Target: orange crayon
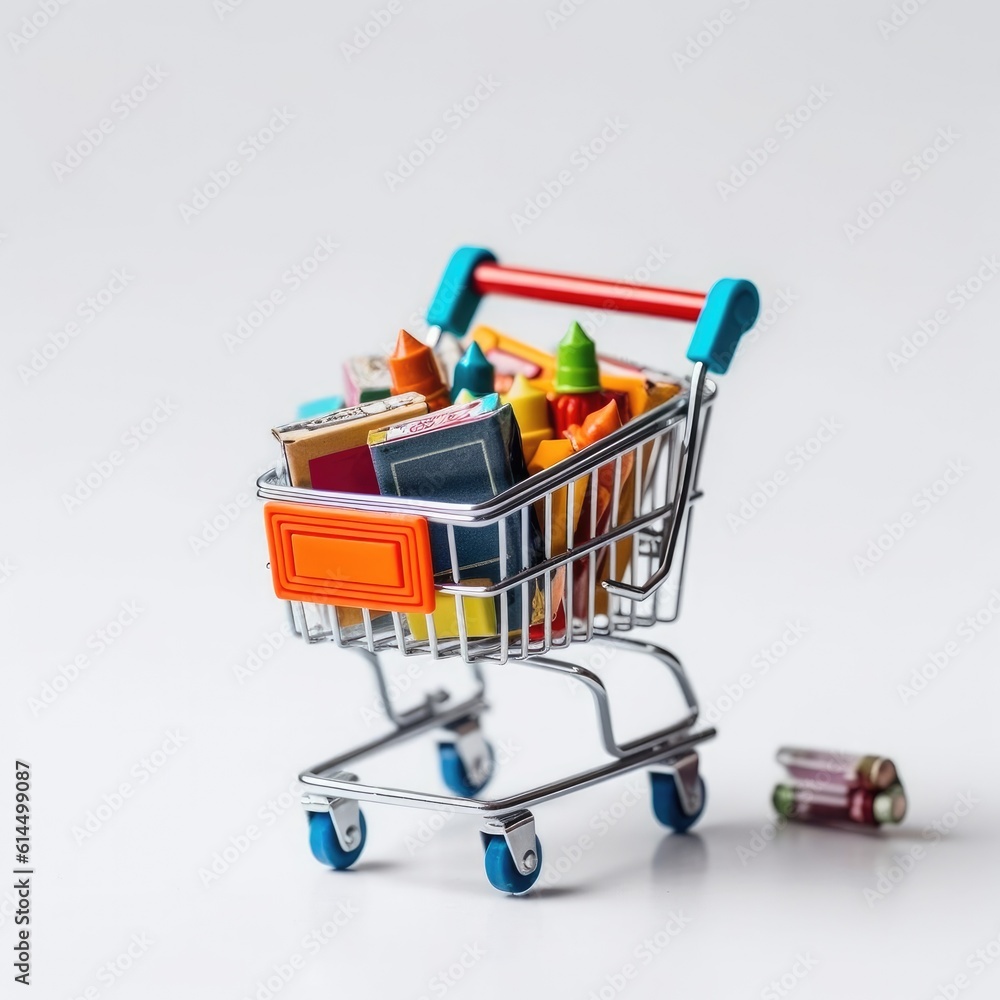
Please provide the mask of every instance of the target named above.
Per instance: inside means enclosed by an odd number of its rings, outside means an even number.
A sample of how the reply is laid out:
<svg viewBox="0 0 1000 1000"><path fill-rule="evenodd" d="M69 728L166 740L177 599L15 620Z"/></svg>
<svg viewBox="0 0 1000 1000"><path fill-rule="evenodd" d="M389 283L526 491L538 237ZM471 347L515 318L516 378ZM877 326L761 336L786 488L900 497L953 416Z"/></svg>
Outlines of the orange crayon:
<svg viewBox="0 0 1000 1000"><path fill-rule="evenodd" d="M580 425L572 424L564 434L576 452L607 437L622 426L620 415L616 404L613 399L601 409L589 414ZM614 463L609 463L599 468L597 478L596 531L599 535L605 528L605 516L609 511L612 499L614 478ZM625 483L630 475L634 462L633 454L629 452L621 458L621 484ZM589 487L587 501L590 502Z"/></svg>
<svg viewBox="0 0 1000 1000"><path fill-rule="evenodd" d="M599 468L596 483L590 481L582 510L591 512L589 517L584 513L575 541L579 544L603 534L607 529L613 511L615 463L609 462ZM572 425L565 434L575 451L580 451L612 434L623 425L616 403L613 399L601 409L589 414L580 425ZM591 579L588 558L577 560L574 570L573 607L576 617L585 617L587 613L589 594L595 586L603 592L600 596L595 593L595 614L599 606L606 613L606 595L598 583L605 570L609 548L598 549L595 578ZM635 455L629 451L620 460L620 489L630 502L633 495L632 476ZM619 521L626 520L629 515L622 516L624 512L619 502ZM592 501L591 490L596 484L596 502Z"/></svg>
<svg viewBox="0 0 1000 1000"><path fill-rule="evenodd" d="M442 376L432 349L409 334L405 329L401 329L393 352L388 361L393 396L408 392L415 392L424 395L428 410L432 412L450 405L450 394Z"/></svg>

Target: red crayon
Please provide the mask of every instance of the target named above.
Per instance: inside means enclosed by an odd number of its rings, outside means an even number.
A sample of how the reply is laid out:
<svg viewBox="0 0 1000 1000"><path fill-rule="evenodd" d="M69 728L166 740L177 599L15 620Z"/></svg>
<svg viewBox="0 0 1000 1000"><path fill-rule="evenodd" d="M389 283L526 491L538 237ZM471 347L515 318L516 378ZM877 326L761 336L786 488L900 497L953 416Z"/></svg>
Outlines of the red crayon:
<svg viewBox="0 0 1000 1000"><path fill-rule="evenodd" d="M617 391L602 391L600 383L595 345L578 323L573 322L558 347L556 372L553 386L554 392L550 399L555 435L561 438L572 425L582 425L588 416L602 409L612 400L617 404L622 424L630 418L628 393Z"/></svg>

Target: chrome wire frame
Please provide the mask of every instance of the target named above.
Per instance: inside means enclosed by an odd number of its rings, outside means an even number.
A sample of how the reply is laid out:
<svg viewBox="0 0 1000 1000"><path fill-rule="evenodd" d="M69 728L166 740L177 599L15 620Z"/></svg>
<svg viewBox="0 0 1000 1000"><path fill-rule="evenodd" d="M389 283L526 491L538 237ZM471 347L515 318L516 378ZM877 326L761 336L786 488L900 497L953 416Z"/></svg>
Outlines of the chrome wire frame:
<svg viewBox="0 0 1000 1000"><path fill-rule="evenodd" d="M361 648L372 654L388 650L440 659L456 657L467 661L535 658L599 636L605 638L676 619L679 612L693 504L701 495L697 483L703 441L716 389L697 363L687 389L657 408L634 419L607 438L484 504L467 505L308 490L286 486L278 467L258 479L258 493L262 498L317 505L420 515L447 535L450 568L438 570L437 592L453 598L458 635L438 636L434 615L424 615L427 639L414 638L404 613L361 610L361 623L342 627L335 606L289 601L288 610L293 631L310 643L333 642L342 648ZM462 582L456 545L455 529L495 532L501 576L499 583L480 586ZM494 600L497 611L496 633L487 637L470 636L466 600ZM611 478L611 508L599 519L597 502L599 477ZM557 581L562 585L566 626L558 633L553 623L559 608L553 605ZM515 518L522 551L508 552L507 522ZM553 530L558 508L564 524L563 551L554 551ZM581 573L588 575L585 607L574 596L574 578ZM583 489L591 501L576 521L577 491ZM621 509L622 486L631 479L631 510ZM595 588L603 583L607 613L597 613ZM513 622L509 594L519 590L521 615ZM529 550L529 537L536 537L543 548L542 559ZM596 579L602 567L609 579Z"/></svg>
<svg viewBox="0 0 1000 1000"><path fill-rule="evenodd" d="M693 502L701 496L697 483L705 429L716 389L702 364L696 364L686 392L634 420L604 440L482 505L462 505L296 489L286 486L279 467L257 480L261 498L336 507L416 514L446 529L451 563L451 581L437 585L438 593L454 595L458 637L437 637L433 615L426 615L427 640L415 640L402 614L362 612L362 625L344 629L334 607L294 602L287 604L293 630L311 643L330 641L361 654L371 665L392 731L301 772L302 803L308 812L328 812L342 849L351 850L359 843L358 803L378 803L476 815L485 834L503 835L519 873L528 875L536 866L533 806L643 767L674 774L681 804L693 816L702 803L696 746L716 735L713 727L698 728L698 703L680 660L663 647L627 637L624 632L676 619L680 608ZM601 745L611 761L495 800L439 794L361 783L348 766L434 728L447 731L468 774L483 777L484 744L478 719L487 709L484 668L510 660L584 684L592 695ZM634 739L620 742L614 732L607 689L596 671L548 654L595 638L652 658L669 670L687 706L681 719ZM475 681L472 693L458 701L441 689L426 694L423 701L405 710L395 707L379 654L385 651L465 660ZM502 578L495 586L476 586L460 583L455 534L456 527L496 531ZM496 635L480 639L469 635L465 602L471 598L494 598L498 607ZM521 545L518 570L507 575L506 519L519 518ZM561 572L567 627L560 636L553 626L553 588ZM600 525L597 508L598 480L611 475L611 510ZM555 503L564 503L565 552L553 552ZM607 561L607 614L596 614L597 572ZM533 583L543 595L542 626L528 618ZM538 529L544 544L544 560L531 563L527 536ZM587 572L586 608L580 610L573 585L574 572ZM573 516L577 489L587 489L590 510L581 513L582 534ZM521 620L511 622L507 593L520 588ZM620 510L623 483L632 476L632 510ZM627 568L619 565L621 543L628 544Z"/></svg>
<svg viewBox="0 0 1000 1000"><path fill-rule="evenodd" d="M391 732L303 771L298 777L303 787L303 804L308 811L326 812L333 801L346 800L395 805L477 815L484 821L512 817L538 804L643 767L656 766L658 770L672 770L691 757L693 748L716 734L711 726L696 731L698 704L681 662L670 652L657 645L619 636L609 636L605 641L637 653L648 655L663 665L676 680L686 704L686 712L678 721L632 740L619 742L614 733L607 690L597 672L573 663L549 657L527 658L524 665L562 675L583 684L593 697L599 735L604 751L613 758L610 762L505 797L491 800L445 795L361 783L347 768L363 759L434 728L451 729L472 722L474 729L487 707L482 663L469 664L477 685L472 695L452 705L443 703L440 693L429 694L424 702L404 713L390 707L389 688L378 656L358 649L372 666L393 727ZM698 779L696 769L690 781Z"/></svg>

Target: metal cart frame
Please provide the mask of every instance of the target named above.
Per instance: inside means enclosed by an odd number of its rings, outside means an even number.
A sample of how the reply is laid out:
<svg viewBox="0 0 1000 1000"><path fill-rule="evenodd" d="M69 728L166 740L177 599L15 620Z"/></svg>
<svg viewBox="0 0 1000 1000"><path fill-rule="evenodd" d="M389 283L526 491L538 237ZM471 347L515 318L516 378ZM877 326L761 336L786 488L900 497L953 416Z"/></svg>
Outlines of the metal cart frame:
<svg viewBox="0 0 1000 1000"><path fill-rule="evenodd" d="M348 867L359 857L367 835L361 801L462 813L478 817L486 851L487 876L502 891L526 892L537 879L543 859L531 808L543 802L628 772L649 767L653 781L653 807L660 821L680 832L699 819L706 800L696 747L716 734L712 727L698 728L698 702L680 660L662 646L628 637L630 630L676 619L685 582L683 573L693 504L701 495L697 485L701 450L716 389L707 372L726 372L741 335L753 325L759 304L756 289L749 282L723 279L707 295L500 267L488 250L462 248L453 256L428 315L433 343L443 331L463 335L482 295L496 292L698 321L688 356L694 362L692 374L679 394L656 408L629 421L619 431L485 504L459 505L381 496L365 496L288 487L284 469L277 467L258 479L258 495L264 499L338 509L417 515L448 533L453 580L435 586L455 601L457 637L437 637L432 615L426 615L427 639L416 639L401 612L375 613L362 608L362 627L343 628L335 609L326 604L288 603L293 630L311 643L331 642L358 652L370 663L392 730L389 733L301 772L302 802L309 816L314 855L333 867ZM476 797L492 772L491 752L481 732L480 717L486 712L484 665L511 661L561 675L584 685L592 694L602 748L612 760L569 776L495 800ZM610 702L603 681L595 671L549 654L598 637L615 646L650 656L671 673L686 703L686 713L679 720L639 737L620 743L611 725ZM446 782L460 793L452 796L361 783L351 769L358 761L433 729L442 730ZM469 697L455 703L447 691L430 692L421 703L401 711L394 704L379 653L393 649L403 654L462 659L471 669L476 688ZM461 583L455 546L455 527L496 531L503 567L515 556L515 571L490 586ZM468 598L495 598L499 608L498 635L470 637L464 607ZM591 508L582 515L583 538L575 542L571 513L577 490L587 482ZM598 476L613 477L612 508L604 524L599 523L596 500ZM515 553L506 553L504 524L519 518L524 541L519 563ZM566 504L565 552L553 552L552 526L557 504ZM533 515L545 541L544 560L530 558L526 541ZM601 566L608 566L606 614L596 613L594 585ZM554 627L554 593L564 584L565 628ZM574 599L574 573L587 573L587 606ZM620 486L632 476L633 510L619 510ZM511 621L507 594L520 591L520 621ZM542 624L529 618L540 600ZM677 585L671 594L664 586L669 579Z"/></svg>

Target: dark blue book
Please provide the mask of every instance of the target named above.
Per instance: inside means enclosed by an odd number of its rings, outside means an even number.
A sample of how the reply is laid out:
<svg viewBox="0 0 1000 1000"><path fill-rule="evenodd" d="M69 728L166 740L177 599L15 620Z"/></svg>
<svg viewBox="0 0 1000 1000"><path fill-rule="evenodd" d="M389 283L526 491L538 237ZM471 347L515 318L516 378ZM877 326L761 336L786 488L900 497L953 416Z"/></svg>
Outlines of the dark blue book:
<svg viewBox="0 0 1000 1000"><path fill-rule="evenodd" d="M473 403L448 408L402 424L372 432L368 440L380 492L385 495L467 504L481 503L498 496L527 477L518 427L509 403L501 406L495 393ZM506 561L501 566L498 524L455 527L455 542L460 581L485 578L495 583L520 571L522 564L522 527L520 513L505 518L500 527L506 542ZM435 574L442 584L453 579L446 527L430 524L430 536ZM529 523L528 565L538 562L544 550L533 509ZM508 592L509 626L512 631L520 629L520 587Z"/></svg>

